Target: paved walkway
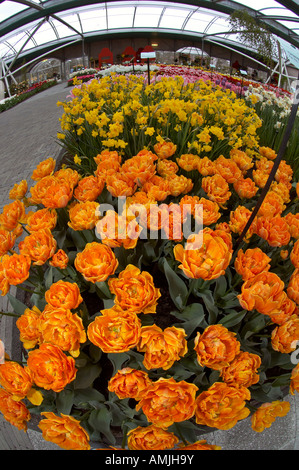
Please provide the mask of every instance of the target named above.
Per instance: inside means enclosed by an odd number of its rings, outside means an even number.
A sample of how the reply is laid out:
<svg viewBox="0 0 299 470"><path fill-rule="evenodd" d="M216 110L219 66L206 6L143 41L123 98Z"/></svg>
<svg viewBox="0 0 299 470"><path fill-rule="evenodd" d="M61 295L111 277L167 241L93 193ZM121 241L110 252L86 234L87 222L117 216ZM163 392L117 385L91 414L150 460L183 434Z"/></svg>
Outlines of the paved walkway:
<svg viewBox="0 0 299 470"><path fill-rule="evenodd" d="M0 160L1 175L0 184L0 210L8 201L8 193L12 186L23 179L29 180L33 170L39 162L49 157L58 158L61 152L61 148L56 142L56 133L60 131L60 124L59 119L62 113L62 108L56 106L57 101L63 101L70 92L65 83L61 83L50 89L37 95L9 110L0 114L0 139L1 143ZM202 436L210 444L216 444L224 450L299 450L299 395L287 397L291 404L291 410L286 417L277 419L270 429L266 429L263 433L256 433L251 430L249 418L240 422L230 431L219 431ZM53 444L44 441L39 433L29 429L26 433L19 431L4 420L0 413L0 450L59 450L60 448ZM14 320L10 317L2 316L0 320L0 337L5 343L7 353L11 355L12 351L16 352L20 345L16 330L13 328ZM8 299L0 297L0 311L11 311ZM12 289L11 293L16 296L16 289Z"/></svg>

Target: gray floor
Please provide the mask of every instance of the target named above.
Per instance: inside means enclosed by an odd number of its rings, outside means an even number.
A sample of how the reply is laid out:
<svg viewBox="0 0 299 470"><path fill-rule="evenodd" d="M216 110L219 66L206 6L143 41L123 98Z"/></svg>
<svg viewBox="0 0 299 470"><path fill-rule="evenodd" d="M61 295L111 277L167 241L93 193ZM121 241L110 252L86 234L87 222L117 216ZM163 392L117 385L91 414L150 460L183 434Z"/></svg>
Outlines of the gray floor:
<svg viewBox="0 0 299 470"><path fill-rule="evenodd" d="M56 140L56 133L60 131L59 119L63 112L61 107L57 107L56 102L64 100L70 91L63 82L54 87L42 93L37 95L9 110L0 114L0 140L1 144L0 161L1 174L0 185L0 209L9 202L8 193L12 186L23 179L29 180L33 170L39 162L49 157L58 158L62 150ZM216 444L224 450L299 450L299 405L298 394L287 398L291 404L291 410L286 417L277 419L273 425L262 433L252 431L249 419L239 422L232 430L215 432L201 437L211 444ZM57 446L43 440L40 434L30 429L26 432L19 431L4 420L0 414L0 450L60 450ZM13 333L13 318L2 316L0 320L0 337L5 343L6 350L9 354L19 347L19 342ZM7 297L0 297L0 311L11 311ZM11 293L15 296L16 290L12 288Z"/></svg>

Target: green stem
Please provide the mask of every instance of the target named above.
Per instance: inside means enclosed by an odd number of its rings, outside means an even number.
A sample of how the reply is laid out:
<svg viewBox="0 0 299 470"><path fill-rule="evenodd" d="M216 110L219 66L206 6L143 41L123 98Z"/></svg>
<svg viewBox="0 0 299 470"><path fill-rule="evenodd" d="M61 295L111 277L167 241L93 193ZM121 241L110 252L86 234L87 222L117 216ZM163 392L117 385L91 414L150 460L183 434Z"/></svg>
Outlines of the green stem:
<svg viewBox="0 0 299 470"><path fill-rule="evenodd" d="M1 310L0 315L2 315L14 317L21 317L22 315L11 312L2 312Z"/></svg>

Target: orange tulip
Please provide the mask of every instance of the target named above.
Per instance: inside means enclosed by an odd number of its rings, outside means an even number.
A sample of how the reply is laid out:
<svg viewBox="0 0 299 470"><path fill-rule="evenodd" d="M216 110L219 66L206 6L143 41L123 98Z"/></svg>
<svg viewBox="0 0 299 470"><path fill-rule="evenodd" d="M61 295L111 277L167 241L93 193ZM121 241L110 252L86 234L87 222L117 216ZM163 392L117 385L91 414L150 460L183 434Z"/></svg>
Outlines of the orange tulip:
<svg viewBox="0 0 299 470"><path fill-rule="evenodd" d="M80 421L72 417L63 414L59 417L52 412L42 412L41 414L47 418L41 420L38 425L42 432L42 435L45 440L56 444L61 448L65 450L84 450L82 451L90 450L89 436L85 429L80 425Z"/></svg>
<svg viewBox="0 0 299 470"><path fill-rule="evenodd" d="M13 361L8 361L0 364L0 384L7 392L11 393L13 400L19 401L25 398L28 393L31 389L33 384L33 379L29 370L28 367L24 367L17 363Z"/></svg>
<svg viewBox="0 0 299 470"><path fill-rule="evenodd" d="M152 383L147 373L143 371L130 368L131 367L125 367L117 372L109 381L108 386L108 390L115 393L120 399L133 398L138 401L141 397L143 391L147 389Z"/></svg>
<svg viewBox="0 0 299 470"><path fill-rule="evenodd" d="M185 248L179 244L174 247L174 253L175 259L181 263L179 266L187 277L196 279L201 278L205 280L210 280L215 279L223 275L230 262L232 255L231 249L227 244L221 234L231 236L220 230L214 231L207 227L205 227L201 234L188 237L187 243Z"/></svg>
<svg viewBox="0 0 299 470"><path fill-rule="evenodd" d="M183 175L179 175L175 174L176 175L170 175L165 178L168 183L169 193L172 196L176 197L182 194L184 194L188 193L192 190L193 186L193 182L191 178L187 178Z"/></svg>
<svg viewBox="0 0 299 470"><path fill-rule="evenodd" d="M259 148L259 153L264 157L265 157L270 160L274 160L275 159L277 155L275 151L272 149L268 147L264 146L260 147Z"/></svg>
<svg viewBox="0 0 299 470"><path fill-rule="evenodd" d="M53 158L49 158L39 163L36 168L33 172L31 177L34 181L38 181L45 177L53 174L56 164L55 160Z"/></svg>
<svg viewBox="0 0 299 470"><path fill-rule="evenodd" d="M239 205L235 210L230 212L230 216L229 225L231 231L240 235L243 231L252 213L253 212L244 206ZM256 222L254 220L244 237L244 241L248 242L250 238L253 234L255 230L255 226Z"/></svg>
<svg viewBox="0 0 299 470"><path fill-rule="evenodd" d="M41 311L35 306L31 309L27 308L21 316L16 320L16 325L20 333L20 341L22 342L25 349L31 349L35 347L39 343L40 337L40 332L38 324L38 320L40 315L41 315Z"/></svg>
<svg viewBox="0 0 299 470"><path fill-rule="evenodd" d="M168 160L166 159L164 160L158 160L156 168L159 175L165 178L165 177L170 176L177 173L179 169L178 165L174 162L172 160Z"/></svg>
<svg viewBox="0 0 299 470"><path fill-rule="evenodd" d="M231 195L227 181L219 174L214 174L216 175L204 177L202 180L202 187L206 194L209 199L217 203L219 206L224 208L226 203L229 199Z"/></svg>
<svg viewBox="0 0 299 470"><path fill-rule="evenodd" d="M104 281L111 275L114 273L118 265L118 262L111 248L101 243L94 242L90 243L87 243L83 251L78 253L74 261L75 267L83 276L87 281L92 283Z"/></svg>
<svg viewBox="0 0 299 470"><path fill-rule="evenodd" d="M170 189L169 180L160 176L156 175L155 175L151 178L143 185L142 190L146 192L148 197L148 198L152 199L156 201L164 201L170 194Z"/></svg>
<svg viewBox="0 0 299 470"><path fill-rule="evenodd" d="M78 284L60 280L51 285L49 289L45 292L45 299L48 304L54 308L64 308L65 310L69 310L76 309L80 304L83 300L79 290Z"/></svg>
<svg viewBox="0 0 299 470"><path fill-rule="evenodd" d="M59 393L61 391L70 383L75 379L77 370L75 367L75 362L74 358L65 354L58 346L50 344L44 343L39 346L38 349L31 350L28 355L27 364L33 378L34 383L39 387Z"/></svg>
<svg viewBox="0 0 299 470"><path fill-rule="evenodd" d="M289 390L291 395L294 395L296 390L296 392L299 392L299 364L297 364L292 370L290 382L290 388Z"/></svg>
<svg viewBox="0 0 299 470"><path fill-rule="evenodd" d="M143 184L156 174L156 166L154 162L157 157L149 152L143 155L140 154L132 157L127 160L123 164L121 168L121 173L125 175L128 179L137 184L139 187L145 185Z"/></svg>
<svg viewBox="0 0 299 470"><path fill-rule="evenodd" d="M186 333L182 328L170 327L166 328L164 331L156 325L142 327L140 340L137 346L138 351L145 353L143 363L146 369L150 370L151 369L162 368L165 370L169 369L172 365L187 353Z"/></svg>
<svg viewBox="0 0 299 470"><path fill-rule="evenodd" d="M10 256L8 255L4 255L1 260L0 264L1 264L0 270L5 278L9 285L15 285L22 284L29 276L29 272L31 264L31 258L26 255L14 253L14 254Z"/></svg>
<svg viewBox="0 0 299 470"><path fill-rule="evenodd" d="M296 350L297 344L299 340L299 318L297 314L293 314L290 318L281 325L277 326L272 332L271 336L271 340L272 348L276 351L287 354Z"/></svg>
<svg viewBox="0 0 299 470"><path fill-rule="evenodd" d="M257 248L247 249L244 254L242 249L239 250L234 264L237 273L241 275L244 281L254 278L256 275L266 271L269 271L270 267L271 258L266 255L261 249L256 247Z"/></svg>
<svg viewBox="0 0 299 470"><path fill-rule="evenodd" d="M259 188L255 185L254 181L250 178L239 178L233 185L234 189L240 198L249 199L250 199L255 196Z"/></svg>
<svg viewBox="0 0 299 470"><path fill-rule="evenodd" d="M288 297L299 305L299 270L297 267L292 274L288 284L287 291Z"/></svg>
<svg viewBox="0 0 299 470"><path fill-rule="evenodd" d="M39 342L51 344L58 346L63 351L67 351L74 357L78 357L80 350L80 344L86 342L86 335L82 320L78 315L65 308L54 308L44 312L39 316L38 323L40 334Z"/></svg>
<svg viewBox="0 0 299 470"><path fill-rule="evenodd" d="M225 383L229 384L233 386L244 387L248 388L252 385L256 384L259 380L258 368L261 366L261 358L257 355L252 353L240 351L236 356L232 362L227 366L220 370L220 375Z"/></svg>
<svg viewBox="0 0 299 470"><path fill-rule="evenodd" d="M135 313L127 311L123 311L118 307L116 306L102 311L102 315L96 317L94 321L89 324L87 332L88 339L105 353L119 353L127 351L136 346L140 338L141 330L141 322Z"/></svg>
<svg viewBox="0 0 299 470"><path fill-rule="evenodd" d="M43 229L48 229L52 231L55 227L57 223L57 213L55 209L44 208L37 211L28 216L26 229L31 233Z"/></svg>
<svg viewBox="0 0 299 470"><path fill-rule="evenodd" d="M286 220L282 217L278 215L272 218L262 216L257 218L255 229L255 233L262 238L267 241L269 245L275 247L288 245L290 238L290 234Z"/></svg>
<svg viewBox="0 0 299 470"><path fill-rule="evenodd" d="M197 203L202 205L203 215L203 219L202 221L203 225L209 226L210 225L216 223L221 216L219 205L215 202L212 201L205 198L200 198L199 202ZM195 209L195 214L194 214L196 222L200 222L200 218L198 218L197 214Z"/></svg>
<svg viewBox="0 0 299 470"><path fill-rule="evenodd" d="M50 265L57 268L64 269L67 267L69 260L68 256L63 249L59 249L52 257L50 261L49 262Z"/></svg>
<svg viewBox="0 0 299 470"><path fill-rule="evenodd" d="M27 423L32 418L29 411L23 402L19 401L18 402L13 399L11 394L4 390L5 389L0 389L0 411L5 419L7 421L18 429L27 432Z"/></svg>
<svg viewBox="0 0 299 470"><path fill-rule="evenodd" d="M26 221L25 206L23 202L19 200L16 200L4 206L3 209L2 214L0 214L0 227L5 230L12 231L18 227L20 223L25 223Z"/></svg>
<svg viewBox="0 0 299 470"><path fill-rule="evenodd" d="M272 315L279 312L282 304L285 300L286 294L284 291L284 283L275 273L267 272L263 272L244 282L241 289L241 294L237 296L241 306L245 309L250 311L255 309L260 313L267 315Z"/></svg>
<svg viewBox="0 0 299 470"><path fill-rule="evenodd" d="M110 291L115 295L115 304L117 305L123 310L139 313L147 314L156 312L157 302L161 295L160 290L155 288L152 276L146 271L141 272L137 267L129 264L118 276L117 278L110 278L108 282Z"/></svg>
<svg viewBox="0 0 299 470"><path fill-rule="evenodd" d="M98 178L95 176L91 175L83 178L79 181L77 186L74 190L74 197L79 201L85 203L88 201L91 202L96 200L103 191L105 185L105 181Z"/></svg>
<svg viewBox="0 0 299 470"><path fill-rule="evenodd" d="M164 430L158 426L151 425L144 427L140 426L128 432L128 448L131 450L145 450L147 451L172 449L180 440L171 432Z"/></svg>
<svg viewBox="0 0 299 470"><path fill-rule="evenodd" d="M197 360L200 365L208 367L215 370L220 370L224 367L228 366L240 352L240 343L236 340L235 333L231 332L219 323L218 325L209 325L201 335L198 331L194 343L194 349L197 355Z"/></svg>
<svg viewBox="0 0 299 470"><path fill-rule="evenodd" d="M251 411L246 406L246 400L250 400L251 396L250 391L244 387L236 387L220 382L215 382L210 388L199 395L196 400L195 419L197 424L216 428L220 430L228 430L235 426L238 421L247 418Z"/></svg>
<svg viewBox="0 0 299 470"><path fill-rule="evenodd" d="M287 224L290 235L292 238L299 239L299 213L293 214L290 211L284 218Z"/></svg>
<svg viewBox="0 0 299 470"><path fill-rule="evenodd" d="M237 165L232 159L228 158L226 158L222 155L220 155L215 161L217 172L219 174L228 182L226 183L235 183L239 180L240 180L242 176L242 172L241 171Z"/></svg>
<svg viewBox="0 0 299 470"><path fill-rule="evenodd" d="M26 180L23 180L19 183L15 184L13 188L10 190L9 195L9 199L15 200L18 199L22 199L24 198L28 188L28 184Z"/></svg>
<svg viewBox="0 0 299 470"><path fill-rule="evenodd" d="M269 218L281 215L286 206L284 204L282 199L277 193L270 191L266 194L266 195L260 208L257 215L260 216L268 217Z"/></svg>
<svg viewBox="0 0 299 470"><path fill-rule="evenodd" d="M230 155L231 159L235 162L242 172L243 175L245 175L249 169L253 167L254 163L252 162L252 158L249 156L244 152L238 149L233 148L232 150L231 148Z"/></svg>
<svg viewBox="0 0 299 470"><path fill-rule="evenodd" d="M136 407L136 410L142 409L149 422L163 429L166 429L174 423L188 420L194 415L195 409L195 395L198 389L194 384L188 383L184 380L177 382L172 378L160 378L146 389Z"/></svg>
<svg viewBox="0 0 299 470"><path fill-rule="evenodd" d="M89 230L94 229L99 219L98 211L99 203L95 201L91 201L87 200L89 201L76 203L71 205L69 209L69 218L70 220L67 225L76 231Z"/></svg>
<svg viewBox="0 0 299 470"><path fill-rule="evenodd" d="M48 229L41 229L38 231L34 231L23 240L19 244L20 253L28 257L32 260L34 265L42 265L46 263L46 261L52 257L56 251L57 243L50 230Z"/></svg>
<svg viewBox="0 0 299 470"><path fill-rule="evenodd" d="M15 243L16 237L13 232L3 229L0 228L0 257L7 253L9 251L13 248Z"/></svg>
<svg viewBox="0 0 299 470"><path fill-rule="evenodd" d="M179 450L221 450L221 447L216 445L207 444L207 441L205 440L200 440L202 441L197 441L191 444L184 445L184 444L179 446Z"/></svg>
<svg viewBox="0 0 299 470"><path fill-rule="evenodd" d="M154 145L154 150L157 155L160 159L163 159L171 157L176 152L177 146L171 142L169 141L160 141Z"/></svg>
<svg viewBox="0 0 299 470"><path fill-rule="evenodd" d="M177 163L178 163L179 167L188 172L190 171L197 170L201 160L199 156L198 155L190 154L183 154L178 158L176 159Z"/></svg>
<svg viewBox="0 0 299 470"><path fill-rule="evenodd" d="M106 177L106 186L111 195L115 197L129 197L133 195L137 188L137 184L133 181L128 178L125 173L117 172L113 174Z"/></svg>
<svg viewBox="0 0 299 470"><path fill-rule="evenodd" d="M214 162L207 157L203 157L198 161L198 165L197 168L200 174L205 177L215 175L217 171L215 162Z"/></svg>
<svg viewBox="0 0 299 470"><path fill-rule="evenodd" d="M122 246L126 249L132 249L136 246L141 229L135 218L128 215L119 215L114 211L108 210L103 218L98 221L96 225L96 231L97 237L101 238L102 243L113 248Z"/></svg>
<svg viewBox="0 0 299 470"><path fill-rule="evenodd" d="M270 428L273 423L277 417L282 417L286 416L290 409L290 403L286 401L281 401L277 400L270 403L263 403L258 409L251 417L251 426L254 431L259 432L263 432L266 428Z"/></svg>

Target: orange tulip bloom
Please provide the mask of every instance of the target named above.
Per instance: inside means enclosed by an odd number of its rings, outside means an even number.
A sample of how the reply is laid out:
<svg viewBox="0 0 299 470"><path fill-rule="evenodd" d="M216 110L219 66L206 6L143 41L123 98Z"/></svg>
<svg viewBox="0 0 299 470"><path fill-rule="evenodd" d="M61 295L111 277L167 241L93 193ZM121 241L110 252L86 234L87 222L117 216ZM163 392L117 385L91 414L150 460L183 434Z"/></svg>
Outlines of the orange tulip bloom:
<svg viewBox="0 0 299 470"><path fill-rule="evenodd" d="M145 353L143 363L146 369L150 370L151 369L162 368L165 370L169 369L172 365L187 353L188 347L187 349L186 333L182 328L170 327L166 328L164 331L156 325L142 327L140 340L137 346L138 351Z"/></svg>
<svg viewBox="0 0 299 470"><path fill-rule="evenodd" d="M255 196L259 188L255 185L254 181L250 178L239 178L233 185L234 189L240 198L249 199L250 199Z"/></svg>
<svg viewBox="0 0 299 470"><path fill-rule="evenodd" d="M74 190L74 197L79 201L84 203L88 201L90 202L95 201L102 192L104 188L105 184L104 179L100 179L95 176L91 175L83 178L79 181L77 186Z"/></svg>
<svg viewBox="0 0 299 470"><path fill-rule="evenodd" d="M142 190L146 192L148 197L148 198L152 199L156 201L164 201L170 194L170 189L169 180L160 176L156 175L155 175L147 181L143 186Z"/></svg>
<svg viewBox="0 0 299 470"><path fill-rule="evenodd" d="M237 272L237 273L241 275L244 281L251 279L262 272L269 271L271 258L266 255L260 248L254 248L250 249L246 249L245 254L242 249L239 250L237 256L235 260L234 266Z"/></svg>
<svg viewBox="0 0 299 470"><path fill-rule="evenodd" d="M284 204L282 199L277 193L270 191L269 191L265 197L257 215L258 217L261 216L267 217L269 218L281 215L286 206Z"/></svg>
<svg viewBox="0 0 299 470"><path fill-rule="evenodd" d="M169 158L171 156L176 152L177 146L171 142L167 141L160 141L154 145L154 150L158 157L161 159Z"/></svg>
<svg viewBox="0 0 299 470"><path fill-rule="evenodd" d="M121 157L118 153L117 151L110 151L107 149L105 149L99 154L95 157L94 158L95 161L97 165L101 163L106 161L109 162L116 162L114 161L121 163Z"/></svg>
<svg viewBox="0 0 299 470"><path fill-rule="evenodd" d="M33 378L34 383L39 387L59 393L61 391L70 383L75 379L77 370L75 367L75 362L74 358L65 354L58 346L50 344L44 343L39 346L38 349L31 350L28 355L27 364Z"/></svg>
<svg viewBox="0 0 299 470"><path fill-rule="evenodd" d="M299 270L297 267L292 274L288 285L287 290L288 297L299 305Z"/></svg>
<svg viewBox="0 0 299 470"><path fill-rule="evenodd" d="M50 265L57 268L64 269L67 267L69 260L68 256L63 249L59 249L53 256L49 262Z"/></svg>
<svg viewBox="0 0 299 470"><path fill-rule="evenodd" d="M38 324L38 320L40 315L41 315L41 311L35 306L31 309L27 308L23 314L16 320L16 325L20 333L20 341L22 342L25 349L31 349L35 347L38 343L40 339L40 332Z"/></svg>
<svg viewBox="0 0 299 470"><path fill-rule="evenodd" d="M282 417L286 416L290 409L290 403L286 401L281 401L277 400L270 403L263 403L256 412L252 415L251 420L251 426L254 431L259 432L263 432L266 428L270 428L273 423L277 417Z"/></svg>
<svg viewBox="0 0 299 470"><path fill-rule="evenodd" d="M48 208L61 208L66 207L68 203L71 199L73 195L73 188L67 180L63 181L53 175L54 176L48 176L40 180L35 186L31 188L32 199L34 203L43 205Z"/></svg>
<svg viewBox="0 0 299 470"><path fill-rule="evenodd" d="M133 195L137 188L137 184L133 181L128 178L125 173L117 172L113 174L106 177L106 186L111 195L115 197L129 197Z"/></svg>
<svg viewBox="0 0 299 470"><path fill-rule="evenodd" d="M42 265L46 263L46 261L52 257L56 251L57 243L50 230L48 229L40 229L39 231L33 232L29 235L22 241L19 244L20 253L26 256L30 257L34 265Z"/></svg>
<svg viewBox="0 0 299 470"><path fill-rule="evenodd" d="M90 230L94 229L99 219L98 213L99 203L95 201L88 201L76 203L71 205L68 212L70 221L68 222L68 226L75 230L75 231Z"/></svg>
<svg viewBox="0 0 299 470"><path fill-rule="evenodd" d="M127 351L136 346L140 338L141 330L141 322L135 313L127 311L123 311L116 306L109 309L102 310L102 316L97 316L93 322L89 324L87 332L88 338L89 340L104 352L119 353Z"/></svg>
<svg viewBox="0 0 299 470"><path fill-rule="evenodd" d="M81 176L77 171L70 168L61 168L61 169L55 172L54 175L57 181L62 183L63 184L67 183L66 184L73 190L78 183L81 178Z"/></svg>
<svg viewBox="0 0 299 470"><path fill-rule="evenodd" d="M248 388L252 385L257 383L259 380L258 368L260 367L261 363L261 359L258 355L247 352L241 351L228 366L225 367L220 370L220 375L225 383L229 384L233 386L244 387Z"/></svg>
<svg viewBox="0 0 299 470"><path fill-rule="evenodd" d="M135 248L138 240L141 229L135 218L128 215L119 215L114 211L108 210L103 218L98 221L96 225L96 231L97 237L101 238L102 243L113 248L122 246L126 249L130 249Z"/></svg>
<svg viewBox="0 0 299 470"><path fill-rule="evenodd" d="M198 155L190 154L184 154L177 158L176 160L179 166L179 167L188 172L191 171L198 169L200 162L201 161L199 156Z"/></svg>
<svg viewBox="0 0 299 470"><path fill-rule="evenodd" d="M221 450L221 447L216 445L207 444L207 441L205 440L200 440L202 441L197 441L191 444L183 445L185 444L183 444L179 446L179 450Z"/></svg>
<svg viewBox="0 0 299 470"><path fill-rule="evenodd" d="M20 430L27 431L27 423L32 418L29 411L23 402L19 401L18 402L13 399L11 394L4 390L5 389L0 389L0 411L3 415L4 419L14 426Z"/></svg>
<svg viewBox="0 0 299 470"><path fill-rule="evenodd" d="M205 280L210 280L215 279L223 275L230 262L232 256L232 252L230 246L228 246L223 237L225 235L231 236L220 230L216 230L214 231L207 227L202 231L202 235L191 235L187 241L186 248L179 244L174 247L174 253L175 259L181 263L179 266L187 277L196 279L201 278Z"/></svg>
<svg viewBox="0 0 299 470"><path fill-rule="evenodd" d="M14 253L12 256L6 255L3 256L0 263L1 265L0 269L9 285L15 285L22 284L29 276L29 272L31 264L31 258L26 255Z"/></svg>
<svg viewBox="0 0 299 470"><path fill-rule="evenodd" d="M290 384L290 388L289 390L291 395L294 395L296 390L296 392L299 392L299 364L297 364L292 370Z"/></svg>
<svg viewBox="0 0 299 470"><path fill-rule="evenodd" d="M160 290L155 288L152 276L146 271L141 272L137 267L129 264L118 276L118 278L113 278L109 279L108 283L110 291L115 295L115 304L117 305L123 310L139 313L143 313L147 314L156 312L157 302L161 295Z"/></svg>
<svg viewBox="0 0 299 470"><path fill-rule="evenodd" d="M0 228L0 257L7 253L9 251L13 248L15 243L16 237L13 232L3 229Z"/></svg>
<svg viewBox="0 0 299 470"><path fill-rule="evenodd" d="M45 298L46 302L54 308L64 308L65 310L69 310L76 309L80 304L83 300L79 290L78 284L60 280L51 285L49 289L45 292Z"/></svg>
<svg viewBox="0 0 299 470"><path fill-rule="evenodd" d="M146 416L149 422L164 429L166 429L174 423L188 420L194 415L195 409L195 395L198 389L194 384L188 383L184 380L177 382L172 378L168 379L164 378L160 378L144 391L141 398L136 407L137 412L140 408Z"/></svg>
<svg viewBox="0 0 299 470"><path fill-rule="evenodd" d="M225 207L226 202L230 199L231 193L229 190L229 186L226 180L219 174L214 174L216 175L204 177L202 180L202 187L206 194L209 199L217 203L221 207Z"/></svg>
<svg viewBox="0 0 299 470"><path fill-rule="evenodd" d="M296 350L297 344L299 340L299 318L297 314L293 314L290 318L281 325L277 326L272 332L271 336L271 340L272 348L276 351L287 354Z"/></svg>
<svg viewBox="0 0 299 470"><path fill-rule="evenodd" d="M200 174L205 177L215 175L217 171L215 162L214 162L207 157L203 157L198 161L198 165L197 168Z"/></svg>
<svg viewBox="0 0 299 470"><path fill-rule="evenodd" d="M53 174L56 164L55 160L53 158L49 158L39 163L36 168L33 172L31 177L34 181L38 181L45 177Z"/></svg>
<svg viewBox="0 0 299 470"><path fill-rule="evenodd" d="M57 213L55 209L44 208L37 211L28 216L26 229L31 233L43 229L48 229L52 231L55 227L57 223Z"/></svg>
<svg viewBox="0 0 299 470"><path fill-rule="evenodd" d="M299 239L299 213L293 214L290 211L284 218L287 224L290 235L292 238Z"/></svg>
<svg viewBox="0 0 299 470"><path fill-rule="evenodd" d="M156 168L159 175L165 178L165 177L170 176L177 173L179 169L178 165L173 161L172 160L168 160L164 159L166 160L158 160Z"/></svg>
<svg viewBox="0 0 299 470"><path fill-rule="evenodd" d="M9 195L9 199L15 200L18 199L22 199L24 198L28 188L28 184L26 180L23 180L19 183L15 184L13 188L10 190Z"/></svg>
<svg viewBox="0 0 299 470"><path fill-rule="evenodd" d="M231 231L240 235L243 231L252 213L252 211L248 209L244 206L239 205L235 210L230 212L230 216L229 225ZM256 222L254 220L244 237L244 241L248 242L250 238L253 234L255 230L255 226Z"/></svg>
<svg viewBox="0 0 299 470"><path fill-rule="evenodd" d="M12 361L8 361L0 365L0 384L7 392L11 393L13 400L19 401L26 397L26 396L31 389L33 384L33 379L29 370L28 367L23 367L19 364Z"/></svg>
<svg viewBox="0 0 299 470"><path fill-rule="evenodd" d="M208 326L201 335L198 331L194 343L194 349L197 355L197 360L200 365L208 367L215 370L220 370L224 367L228 366L240 352L240 344L235 337L235 333L231 332L226 328L220 324Z"/></svg>
<svg viewBox="0 0 299 470"><path fill-rule="evenodd" d="M197 203L202 205L203 215L203 222L202 220L203 225L209 226L210 225L216 223L221 216L219 205L215 202L212 201L205 198L200 198L199 202ZM195 210L194 217L195 215L195 220L199 222L200 220L197 215L196 211Z"/></svg>
<svg viewBox="0 0 299 470"><path fill-rule="evenodd" d="M80 425L80 421L72 417L63 414L59 417L52 412L42 412L41 414L47 418L41 420L38 425L42 432L42 435L45 440L56 444L61 448L65 450L90 450L89 436L85 429Z"/></svg>
<svg viewBox="0 0 299 470"><path fill-rule="evenodd" d="M253 167L254 163L252 162L252 158L249 156L244 152L238 149L233 148L232 150L231 148L230 155L231 159L235 162L242 172L243 175L245 175L249 169Z"/></svg>
<svg viewBox="0 0 299 470"><path fill-rule="evenodd" d="M217 172L219 174L228 182L226 183L235 183L239 180L240 180L242 176L242 172L241 171L237 165L232 159L226 158L222 155L220 155L215 161Z"/></svg>
<svg viewBox="0 0 299 470"><path fill-rule="evenodd" d="M269 245L275 247L288 245L290 238L290 234L287 223L285 219L278 215L272 218L262 216L257 218L255 229L255 233L262 238L267 241Z"/></svg>
<svg viewBox="0 0 299 470"><path fill-rule="evenodd" d="M0 258L0 286L1 296L6 296L10 289L10 285L6 277L4 272L2 260ZM9 255L4 255L7 256Z"/></svg>
<svg viewBox="0 0 299 470"><path fill-rule="evenodd" d="M267 272L263 272L244 282L241 290L241 294L237 296L241 306L245 309L250 311L255 309L260 313L267 315L272 315L275 313L279 313L281 306L285 299L286 295L284 291L284 283L275 273Z"/></svg>
<svg viewBox="0 0 299 470"><path fill-rule="evenodd" d="M83 276L87 281L92 283L104 281L111 275L114 273L118 265L118 262L111 248L101 243L94 242L90 243L87 243L83 251L78 253L74 261L75 267Z"/></svg>
<svg viewBox="0 0 299 470"><path fill-rule="evenodd" d="M125 367L117 372L109 381L108 386L108 390L115 393L120 399L133 398L138 401L141 397L143 391L147 389L152 383L147 373L143 371L130 368L131 367Z"/></svg>
<svg viewBox="0 0 299 470"><path fill-rule="evenodd" d="M274 160L275 159L277 155L275 151L272 149L268 147L262 146L263 147L259 147L259 153L264 157L265 157L270 160Z"/></svg>
<svg viewBox="0 0 299 470"><path fill-rule="evenodd" d="M4 206L3 209L2 214L0 214L0 227L8 231L12 231L18 227L19 223L25 223L26 221L25 206L23 202L19 200L16 200Z"/></svg>
<svg viewBox="0 0 299 470"><path fill-rule="evenodd" d="M201 393L196 400L195 418L197 424L213 427L222 430L228 430L235 426L238 421L247 418L251 411L246 406L246 400L250 400L251 396L250 391L244 387L236 387L220 382L215 382L208 390Z"/></svg>
<svg viewBox="0 0 299 470"><path fill-rule="evenodd" d="M183 175L179 175L175 174L176 175L171 175L166 177L166 179L168 183L169 191L170 195L176 197L182 194L184 194L188 193L192 190L193 186L193 182L191 178L187 178Z"/></svg>
<svg viewBox="0 0 299 470"><path fill-rule="evenodd" d="M281 325L287 321L295 312L296 308L296 303L287 296L286 296L283 301L278 312L272 313L269 314L270 317L272 322Z"/></svg>
<svg viewBox="0 0 299 470"><path fill-rule="evenodd" d="M86 335L82 320L78 315L73 313L69 310L64 308L55 308L44 312L39 316L38 323L40 333L40 337L39 339L40 343L46 343L56 345L63 351L69 352L73 357L77 357L80 352L80 344L86 342Z"/></svg>
<svg viewBox="0 0 299 470"><path fill-rule="evenodd" d="M147 450L147 451L172 449L180 440L171 432L164 430L158 426L151 425L144 427L140 426L128 432L128 448L131 450Z"/></svg>
<svg viewBox="0 0 299 470"><path fill-rule="evenodd" d="M157 157L149 152L149 153L143 155L139 154L127 160L123 164L121 168L121 173L125 175L128 179L137 184L139 187L145 185L143 184L156 174L156 166L154 162Z"/></svg>

